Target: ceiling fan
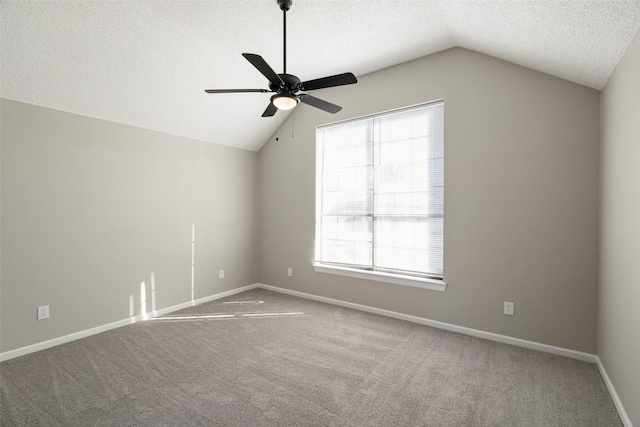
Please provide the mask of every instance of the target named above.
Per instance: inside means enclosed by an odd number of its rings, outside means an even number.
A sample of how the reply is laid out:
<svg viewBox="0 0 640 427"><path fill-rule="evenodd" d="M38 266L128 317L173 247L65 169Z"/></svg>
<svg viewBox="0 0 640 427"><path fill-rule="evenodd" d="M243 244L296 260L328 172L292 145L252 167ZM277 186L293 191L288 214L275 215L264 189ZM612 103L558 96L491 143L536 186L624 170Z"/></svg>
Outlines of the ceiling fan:
<svg viewBox="0 0 640 427"><path fill-rule="evenodd" d="M277 74L260 55L248 53L241 54L269 80L269 89L206 89L205 93L248 93L252 92L267 93L274 93L269 104L263 113L261 117L272 117L278 109L285 110L293 109L300 102L307 104L333 114L337 113L343 108L303 92L314 90L357 83L356 77L351 73L345 73L301 82L297 75L287 74L286 67L286 13L292 5L292 0L276 0L283 13L284 29L284 37L283 74Z"/></svg>

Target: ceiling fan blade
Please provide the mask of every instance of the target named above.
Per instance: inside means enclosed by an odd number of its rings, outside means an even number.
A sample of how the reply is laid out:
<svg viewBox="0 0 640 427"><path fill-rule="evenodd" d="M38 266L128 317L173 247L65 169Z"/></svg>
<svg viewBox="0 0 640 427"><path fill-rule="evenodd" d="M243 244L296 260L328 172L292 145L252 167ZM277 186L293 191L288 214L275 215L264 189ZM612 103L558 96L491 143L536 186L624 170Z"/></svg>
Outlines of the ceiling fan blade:
<svg viewBox="0 0 640 427"><path fill-rule="evenodd" d="M266 93L270 92L269 90L265 89L209 89L204 91L207 93L254 93L252 92L261 93Z"/></svg>
<svg viewBox="0 0 640 427"><path fill-rule="evenodd" d="M340 111L342 107L312 96L307 94L300 94L299 97L300 101L304 103L320 109L330 113L334 114Z"/></svg>
<svg viewBox="0 0 640 427"><path fill-rule="evenodd" d="M277 111L278 110L277 107L270 102L268 106L265 110L262 115L262 117L270 117L274 115Z"/></svg>
<svg viewBox="0 0 640 427"><path fill-rule="evenodd" d="M241 54L256 68L272 83L279 86L284 83L282 80L275 72L260 55L247 53Z"/></svg>
<svg viewBox="0 0 640 427"><path fill-rule="evenodd" d="M357 83L356 77L351 73L345 73L341 74L325 77L307 81L300 83L299 88L304 91L313 90L337 86L353 84Z"/></svg>

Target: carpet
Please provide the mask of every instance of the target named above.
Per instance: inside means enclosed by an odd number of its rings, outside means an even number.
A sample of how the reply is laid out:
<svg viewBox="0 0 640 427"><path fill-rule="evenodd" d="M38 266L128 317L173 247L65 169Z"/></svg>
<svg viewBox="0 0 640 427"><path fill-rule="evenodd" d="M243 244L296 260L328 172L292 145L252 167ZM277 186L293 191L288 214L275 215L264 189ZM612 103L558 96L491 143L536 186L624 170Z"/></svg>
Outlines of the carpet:
<svg viewBox="0 0 640 427"><path fill-rule="evenodd" d="M252 290L0 363L0 416L3 426L480 426L622 426L605 385L595 365L589 363L308 300L261 289Z"/></svg>

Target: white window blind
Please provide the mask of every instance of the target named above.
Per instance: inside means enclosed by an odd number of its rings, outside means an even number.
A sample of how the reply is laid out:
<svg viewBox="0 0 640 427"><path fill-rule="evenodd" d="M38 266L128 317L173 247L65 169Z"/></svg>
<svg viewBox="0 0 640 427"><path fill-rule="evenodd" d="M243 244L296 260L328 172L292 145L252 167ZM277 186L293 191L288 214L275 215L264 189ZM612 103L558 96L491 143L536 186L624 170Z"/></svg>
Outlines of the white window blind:
<svg viewBox="0 0 640 427"><path fill-rule="evenodd" d="M443 278L444 170L444 140L443 131L444 105L440 102L317 128L317 189L316 262L362 269L436 278Z"/></svg>

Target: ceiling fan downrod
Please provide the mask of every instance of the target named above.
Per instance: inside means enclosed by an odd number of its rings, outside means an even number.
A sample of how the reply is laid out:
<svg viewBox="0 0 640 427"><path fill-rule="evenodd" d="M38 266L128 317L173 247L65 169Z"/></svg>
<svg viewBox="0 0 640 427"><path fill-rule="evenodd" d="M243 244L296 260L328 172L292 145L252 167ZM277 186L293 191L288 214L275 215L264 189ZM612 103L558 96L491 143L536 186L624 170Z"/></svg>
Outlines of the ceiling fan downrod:
<svg viewBox="0 0 640 427"><path fill-rule="evenodd" d="M292 0L277 0L278 5L283 12L283 73L285 74L287 73L286 68L286 15L287 11L291 8L292 4Z"/></svg>

